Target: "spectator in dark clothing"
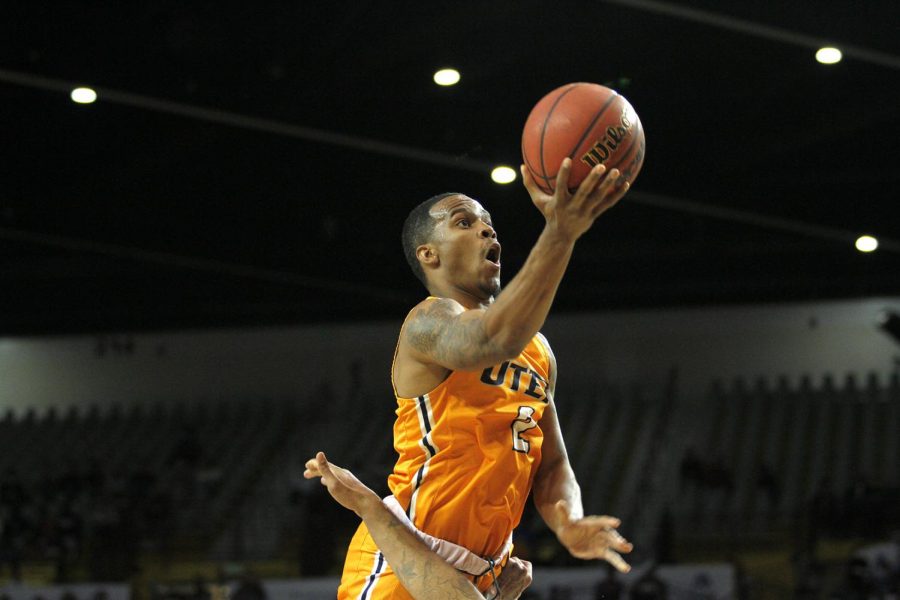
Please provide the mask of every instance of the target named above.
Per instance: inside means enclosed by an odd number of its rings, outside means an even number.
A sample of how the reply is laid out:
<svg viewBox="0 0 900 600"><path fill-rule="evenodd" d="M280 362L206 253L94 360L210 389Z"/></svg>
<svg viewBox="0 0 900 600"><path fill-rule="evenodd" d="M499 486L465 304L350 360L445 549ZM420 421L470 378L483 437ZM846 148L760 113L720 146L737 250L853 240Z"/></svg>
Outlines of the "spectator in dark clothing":
<svg viewBox="0 0 900 600"><path fill-rule="evenodd" d="M549 600L572 600L572 589L567 586L552 586L550 590L549 596Z"/></svg>
<svg viewBox="0 0 900 600"><path fill-rule="evenodd" d="M629 596L630 600L666 600L668 594L666 585L656 574L656 567L654 566L635 583L632 587Z"/></svg>
<svg viewBox="0 0 900 600"><path fill-rule="evenodd" d="M77 498L80 494L82 490L82 479L77 466L73 460L68 460L66 466L65 470L60 476L57 481L57 493L66 501L71 501Z"/></svg>
<svg viewBox="0 0 900 600"><path fill-rule="evenodd" d="M594 596L595 600L618 600L622 597L623 589L623 583L617 579L615 567L608 563L604 563L606 574L605 578L596 586Z"/></svg>
<svg viewBox="0 0 900 600"><path fill-rule="evenodd" d="M22 507L27 500L27 496L25 488L20 479L18 473L14 467L7 467L0 478L0 507L4 506L11 509L17 509Z"/></svg>
<svg viewBox="0 0 900 600"><path fill-rule="evenodd" d="M231 600L267 600L267 595L261 584L256 579L250 578L244 578L241 582L232 596Z"/></svg>
<svg viewBox="0 0 900 600"><path fill-rule="evenodd" d="M68 581L68 570L70 565L79 555L82 544L82 519L72 508L70 504L65 504L57 516L55 529L57 553L56 557L57 583L64 583Z"/></svg>
<svg viewBox="0 0 900 600"><path fill-rule="evenodd" d="M763 491L766 496L770 510L775 510L778 506L781 494L779 483L772 469L768 464L761 462L757 468L757 476L756 483L757 489Z"/></svg>
<svg viewBox="0 0 900 600"><path fill-rule="evenodd" d="M175 466L182 463L191 468L196 468L202 459L202 448L197 437L196 427L188 425L183 428L181 436L178 442L167 460L167 466Z"/></svg>
<svg viewBox="0 0 900 600"><path fill-rule="evenodd" d="M21 565L28 532L28 524L23 515L20 507L16 505L16 508L0 507L0 573L5 565L9 565L12 581L21 581Z"/></svg>
<svg viewBox="0 0 900 600"><path fill-rule="evenodd" d="M194 426L189 425L184 427L179 441L165 463L171 470L171 476L175 483L178 494L176 501L180 505L188 505L194 502L197 483L197 471L203 459L202 448Z"/></svg>

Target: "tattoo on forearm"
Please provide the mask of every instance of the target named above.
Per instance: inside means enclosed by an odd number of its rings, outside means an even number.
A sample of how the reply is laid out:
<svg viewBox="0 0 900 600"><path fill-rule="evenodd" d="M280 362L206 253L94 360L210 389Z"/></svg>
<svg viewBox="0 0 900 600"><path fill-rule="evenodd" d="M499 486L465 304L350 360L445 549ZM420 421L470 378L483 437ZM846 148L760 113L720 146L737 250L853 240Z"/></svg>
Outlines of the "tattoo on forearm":
<svg viewBox="0 0 900 600"><path fill-rule="evenodd" d="M408 554L404 551L400 561L398 565L394 566L394 570L402 581L412 581L419 576L416 568L415 559L415 555L411 558L406 555Z"/></svg>
<svg viewBox="0 0 900 600"><path fill-rule="evenodd" d="M410 554L404 550L397 565L391 565L400 582L411 591L419 592L425 589L433 600L455 600L472 598L473 588L465 578L459 577L449 579L442 573L437 573L430 562L414 553Z"/></svg>

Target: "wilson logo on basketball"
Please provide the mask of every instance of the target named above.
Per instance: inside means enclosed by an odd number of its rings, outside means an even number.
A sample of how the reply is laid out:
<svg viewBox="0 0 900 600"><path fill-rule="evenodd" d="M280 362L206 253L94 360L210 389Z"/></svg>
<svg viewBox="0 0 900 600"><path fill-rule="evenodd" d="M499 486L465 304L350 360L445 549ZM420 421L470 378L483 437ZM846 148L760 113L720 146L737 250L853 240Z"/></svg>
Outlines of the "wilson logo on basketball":
<svg viewBox="0 0 900 600"><path fill-rule="evenodd" d="M590 167L603 163L608 159L612 152L616 150L622 142L627 136L633 125L632 121L628 116L628 111L626 107L622 112L618 126L608 126L604 135L581 157L581 161Z"/></svg>

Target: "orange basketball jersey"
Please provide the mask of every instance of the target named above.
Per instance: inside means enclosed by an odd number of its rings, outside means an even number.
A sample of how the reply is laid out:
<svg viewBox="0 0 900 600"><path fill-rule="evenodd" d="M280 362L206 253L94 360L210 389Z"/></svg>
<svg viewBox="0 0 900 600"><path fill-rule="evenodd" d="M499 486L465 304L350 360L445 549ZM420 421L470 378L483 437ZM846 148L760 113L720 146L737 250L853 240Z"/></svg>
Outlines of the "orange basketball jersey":
<svg viewBox="0 0 900 600"><path fill-rule="evenodd" d="M481 371L455 371L429 393L416 398L398 398L397 419L394 426L394 445L399 457L388 483L392 493L417 528L435 537L456 543L481 556L493 556L500 551L509 535L518 524L541 458L542 432L538 424L548 401L549 351L542 336L538 333L517 357Z"/></svg>
<svg viewBox="0 0 900 600"><path fill-rule="evenodd" d="M399 457L388 482L392 494L416 528L430 536L457 544L484 558L499 558L521 516L540 462L543 436L539 423L549 399L550 350L545 338L538 333L517 357L481 371L452 371L445 380L428 393L416 398L397 397L394 445ZM389 600L409 598L362 524L350 545L338 597L342 599ZM475 582L484 592L491 580L484 576Z"/></svg>

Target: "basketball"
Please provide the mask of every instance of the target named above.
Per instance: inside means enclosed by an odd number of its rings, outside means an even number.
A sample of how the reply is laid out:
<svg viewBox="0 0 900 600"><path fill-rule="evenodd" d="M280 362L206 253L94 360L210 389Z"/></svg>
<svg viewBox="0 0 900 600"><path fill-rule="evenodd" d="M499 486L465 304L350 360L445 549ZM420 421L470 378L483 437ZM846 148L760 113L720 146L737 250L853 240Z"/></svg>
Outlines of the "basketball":
<svg viewBox="0 0 900 600"><path fill-rule="evenodd" d="M557 173L563 159L567 156L573 160L568 185L574 190L594 166L603 163L608 171L618 168L625 180L633 184L643 164L645 153L645 136L640 120L630 103L614 90L598 84L578 82L565 85L550 92L537 103L529 114L522 134L522 151L524 163L538 186L547 193L553 193Z"/></svg>

